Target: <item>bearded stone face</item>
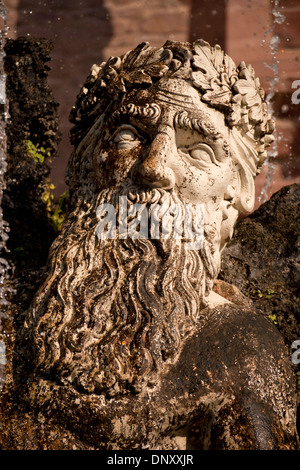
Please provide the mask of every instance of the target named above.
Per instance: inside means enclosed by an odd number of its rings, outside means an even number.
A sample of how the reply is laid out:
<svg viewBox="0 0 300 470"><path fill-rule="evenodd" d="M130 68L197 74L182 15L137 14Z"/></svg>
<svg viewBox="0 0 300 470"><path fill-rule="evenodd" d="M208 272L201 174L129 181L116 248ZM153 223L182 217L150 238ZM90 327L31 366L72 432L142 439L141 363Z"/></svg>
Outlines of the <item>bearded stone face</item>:
<svg viewBox="0 0 300 470"><path fill-rule="evenodd" d="M261 89L251 66L242 63L237 67L220 48L199 40L191 44L168 41L159 49L143 43L122 56L93 67L76 101L71 117L73 124L71 140L75 147L68 164L69 212L59 235L51 247L41 283L27 314L23 327L16 331L13 394L18 397L7 410L12 413L12 428L4 437L5 445L13 443L31 448L122 449L287 449L296 434L296 404L290 363L283 340L275 327L265 318L245 303L232 304L215 292L222 250L230 238L239 213L252 211L254 203L254 179L266 157L266 148L272 140L272 124ZM23 417L24 425L17 429Z"/></svg>
<svg viewBox="0 0 300 470"><path fill-rule="evenodd" d="M91 152L93 187L69 216L60 235L52 246L45 277L31 307L25 326L26 340L30 346L33 371L62 385L71 385L81 392L114 396L120 394L141 393L158 386L160 374L164 367L176 359L185 340L196 328L204 308L227 302L212 291L213 284L219 272L221 251L231 235L238 213L235 205L240 189L238 170L230 150L232 137L221 112L210 108L200 100L198 92L185 80L165 78L149 88L130 91L112 105L109 115L101 118L102 125L94 128L93 147ZM128 215L137 203L145 209L149 224L153 206L175 206L184 213L187 206L192 207L192 223L200 206L202 210L202 240L196 249L186 249L190 240L186 236L176 237L171 229L168 236L151 237L151 230L144 237L135 230L135 236L120 231L120 197L126 198ZM99 208L109 205L117 212L115 237L102 237L98 227L101 220ZM135 214L135 228L139 225L139 215Z"/></svg>
<svg viewBox="0 0 300 470"><path fill-rule="evenodd" d="M210 109L200 101L199 95L194 88L182 80L165 80L149 90L136 91L128 94L122 105L117 107L104 127L101 137L93 152L96 186L97 190L112 188L122 192L132 186L145 189L161 189L177 197L184 204L203 204L206 212L206 223L215 223L216 213L225 207L225 201L236 199L238 191L237 174L229 149L229 133L224 121L224 117L220 112ZM219 243L224 243L224 238ZM237 216L236 210L233 216Z"/></svg>

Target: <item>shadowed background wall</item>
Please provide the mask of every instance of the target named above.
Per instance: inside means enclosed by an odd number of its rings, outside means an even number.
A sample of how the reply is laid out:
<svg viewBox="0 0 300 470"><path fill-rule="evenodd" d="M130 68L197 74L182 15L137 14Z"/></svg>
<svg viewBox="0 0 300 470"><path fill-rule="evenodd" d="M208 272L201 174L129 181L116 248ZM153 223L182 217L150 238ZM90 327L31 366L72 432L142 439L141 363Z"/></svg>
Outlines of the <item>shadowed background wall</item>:
<svg viewBox="0 0 300 470"><path fill-rule="evenodd" d="M55 98L60 105L62 139L58 158L53 161L51 176L56 187L55 194L60 195L65 190L64 175L67 162L72 149L67 138L70 127L68 116L77 94L93 63L100 63L112 55L119 55L133 48L142 41L149 41L152 46L160 46L167 40L192 41L199 38L207 40L211 45L220 44L238 65L243 60L253 66L266 92L276 119L276 141L271 150L269 159L257 181L256 207L281 187L296 182L300 184L300 104L292 104L293 83L300 78L300 0L194 0L40 0L5 0L5 4L9 10L10 37L25 36L51 38L54 43L49 79Z"/></svg>

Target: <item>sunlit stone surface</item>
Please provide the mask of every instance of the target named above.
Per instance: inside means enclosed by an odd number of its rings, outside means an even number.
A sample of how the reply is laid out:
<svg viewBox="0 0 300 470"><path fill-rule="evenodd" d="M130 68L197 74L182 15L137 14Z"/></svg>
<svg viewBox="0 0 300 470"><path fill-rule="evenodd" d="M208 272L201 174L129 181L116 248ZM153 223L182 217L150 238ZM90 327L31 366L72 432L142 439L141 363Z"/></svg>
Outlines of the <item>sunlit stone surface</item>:
<svg viewBox="0 0 300 470"><path fill-rule="evenodd" d="M71 113L73 153L69 162L67 178L70 192L69 213L61 232L52 245L43 278L21 328L14 369L19 371L14 382L12 396L19 398L2 441L2 448L25 448L69 449L296 449L298 445L296 429L296 406L291 363L281 336L272 323L254 311L240 292L219 281L217 290L214 286L219 273L222 251L231 237L239 214L252 211L254 203L254 180L266 157L266 149L272 141L273 123L268 114L263 92L251 66L242 63L238 66L218 47L199 40L192 44L168 41L162 48L153 48L145 42L121 57L93 66ZM152 237L151 222L158 228L165 218L165 206L172 207L173 226ZM185 214L188 206L192 210L188 234L175 225L175 214ZM112 232L105 231L103 207L112 208L118 216L105 219L114 226ZM24 406L28 418L23 431L16 427ZM119 208L125 199L127 217L120 216ZM162 209L161 218L153 216L154 206ZM142 237L142 209L146 229Z"/></svg>

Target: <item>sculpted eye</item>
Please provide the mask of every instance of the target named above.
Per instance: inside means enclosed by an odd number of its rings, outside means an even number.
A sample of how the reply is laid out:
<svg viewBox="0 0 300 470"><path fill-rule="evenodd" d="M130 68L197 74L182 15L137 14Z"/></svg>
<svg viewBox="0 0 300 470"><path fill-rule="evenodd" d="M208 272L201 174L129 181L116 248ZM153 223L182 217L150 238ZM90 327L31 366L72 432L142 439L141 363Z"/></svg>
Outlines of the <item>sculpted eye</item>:
<svg viewBox="0 0 300 470"><path fill-rule="evenodd" d="M116 147L116 148L120 150L125 149L130 149L136 146L144 140L138 133L134 127L132 126L126 125L128 126L123 126L118 129L114 134L112 140Z"/></svg>
<svg viewBox="0 0 300 470"><path fill-rule="evenodd" d="M212 163L218 166L219 165L216 159L215 154L212 148L206 144L202 143L198 143L188 147L182 147L178 148L179 153L189 161L193 165L200 168L204 168L210 166Z"/></svg>

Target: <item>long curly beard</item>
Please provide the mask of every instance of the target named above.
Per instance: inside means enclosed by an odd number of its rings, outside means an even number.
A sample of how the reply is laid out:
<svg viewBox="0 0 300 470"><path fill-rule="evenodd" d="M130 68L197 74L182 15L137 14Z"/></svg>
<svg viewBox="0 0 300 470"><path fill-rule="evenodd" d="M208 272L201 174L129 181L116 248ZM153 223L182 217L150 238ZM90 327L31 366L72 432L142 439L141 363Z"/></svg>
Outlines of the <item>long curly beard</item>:
<svg viewBox="0 0 300 470"><path fill-rule="evenodd" d="M45 278L33 302L26 320L24 331L31 362L34 366L33 372L65 385L71 385L83 393L105 394L109 396L142 391L145 387L152 388L156 386L159 374L165 365L175 360L185 339L195 328L219 270L220 258L217 233L219 228L205 225L205 237L202 247L199 251L185 249L185 241L181 239L113 239L99 240L96 233L97 226L96 211L100 203L111 202L116 203L118 194L105 191L89 203L85 202L70 215L62 232L52 246ZM162 190L155 190L144 193L130 194L128 198L150 204L154 200L159 203L166 195L178 204L178 199Z"/></svg>

